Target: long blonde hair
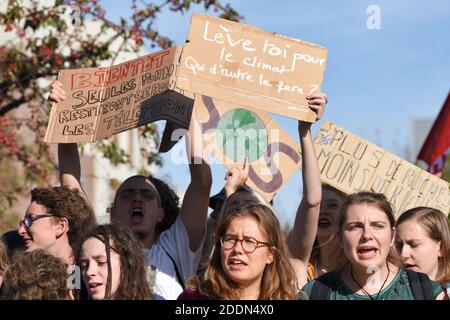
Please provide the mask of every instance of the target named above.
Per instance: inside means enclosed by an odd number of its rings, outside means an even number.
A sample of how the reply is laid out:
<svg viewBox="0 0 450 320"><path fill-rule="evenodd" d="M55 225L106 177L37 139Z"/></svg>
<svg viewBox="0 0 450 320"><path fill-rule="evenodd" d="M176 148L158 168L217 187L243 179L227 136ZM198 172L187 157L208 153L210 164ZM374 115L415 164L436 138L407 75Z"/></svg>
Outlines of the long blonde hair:
<svg viewBox="0 0 450 320"><path fill-rule="evenodd" d="M417 221L422 227L430 238L440 243L440 245L442 256L438 258L438 270L435 281L442 284L450 283L450 223L444 213L436 209L428 207L417 207L408 210L401 214L397 222L397 226L406 221L413 220Z"/></svg>
<svg viewBox="0 0 450 320"><path fill-rule="evenodd" d="M337 233L331 236L325 243L319 244L317 236L316 236L310 258L310 262L314 264L320 259L320 250L321 248L333 245L336 247L336 257L339 257L337 264L334 268L340 268L344 266L348 261L348 260L343 251L339 243ZM328 184L322 183L322 190L327 189L331 191L344 201L348 197L345 193L335 188ZM334 213L337 214L336 223L340 220L340 216L343 212L340 210ZM323 198L323 192L322 195Z"/></svg>

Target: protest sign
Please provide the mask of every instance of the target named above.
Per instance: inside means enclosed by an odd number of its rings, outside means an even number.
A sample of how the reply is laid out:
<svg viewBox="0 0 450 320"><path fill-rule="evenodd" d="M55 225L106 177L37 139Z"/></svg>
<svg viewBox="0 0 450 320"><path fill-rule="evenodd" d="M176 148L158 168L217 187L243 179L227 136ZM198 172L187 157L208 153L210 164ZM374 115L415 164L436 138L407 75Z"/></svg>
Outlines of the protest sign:
<svg viewBox="0 0 450 320"><path fill-rule="evenodd" d="M228 168L237 163L243 164L246 158L249 164L249 177L246 184L260 193L269 201L281 187L297 170L301 161L300 147L296 141L286 132L267 114L259 110L245 108L241 106L210 98L205 96L196 99L194 105L194 114L200 123L203 136L203 140L208 152L212 154Z"/></svg>
<svg viewBox="0 0 450 320"><path fill-rule="evenodd" d="M49 142L67 143L72 142L92 142L135 127L158 120L165 119L179 127L188 128L190 121L193 103L193 96L188 93L181 94L176 91L175 86L176 71L181 50L179 47L173 47L110 67L102 68L86 68L61 71L58 78L68 95L67 99L60 103L53 103L50 119L44 141Z"/></svg>
<svg viewBox="0 0 450 320"><path fill-rule="evenodd" d="M448 215L450 208L450 198L449 183L437 177L370 142L332 123L327 121L321 127L314 141L319 164L319 168L322 181L348 194L364 190L384 193L390 202L397 216L408 209L419 206L426 206L438 209Z"/></svg>
<svg viewBox="0 0 450 320"><path fill-rule="evenodd" d="M88 68L61 71L58 78L69 97L61 103L53 105L44 141L61 143L76 142L92 142L150 122L163 119L168 120L166 131L176 128L187 128L189 125L194 93L206 95L225 101L312 122L316 116L307 106L306 96L311 92L320 90L327 57L327 49L305 42L277 35L246 25L203 15L193 14L188 42L183 49L176 47L161 51L106 68ZM163 143L169 147L172 143Z"/></svg>
<svg viewBox="0 0 450 320"><path fill-rule="evenodd" d="M150 122L163 119L168 120L160 151L167 151L177 141L166 141L177 128L188 128L192 109L194 94L204 95L252 109L257 109L311 122L315 120L315 113L308 108L306 97L309 93L320 90L327 57L327 49L305 42L266 32L250 26L212 17L193 14L187 45L182 48L174 47L106 68L88 68L61 71L58 77L69 97L60 104L54 103L44 141L61 143L80 142L92 142Z"/></svg>
<svg viewBox="0 0 450 320"><path fill-rule="evenodd" d="M183 48L180 65L180 71L176 86L186 90L254 109L258 109L305 121L312 122L316 119L315 113L310 110L307 106L306 96L314 91L320 91L327 58L327 49L316 45L261 30L251 26L222 19L193 13L187 42Z"/></svg>

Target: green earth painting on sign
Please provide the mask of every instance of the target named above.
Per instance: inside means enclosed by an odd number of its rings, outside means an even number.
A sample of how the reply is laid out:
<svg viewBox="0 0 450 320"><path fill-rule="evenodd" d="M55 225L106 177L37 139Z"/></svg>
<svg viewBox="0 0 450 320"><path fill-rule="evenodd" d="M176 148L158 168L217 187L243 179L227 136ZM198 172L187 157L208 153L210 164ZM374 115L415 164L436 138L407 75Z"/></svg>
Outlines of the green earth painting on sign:
<svg viewBox="0 0 450 320"><path fill-rule="evenodd" d="M243 163L246 157L249 163L257 161L266 151L268 143L268 134L264 123L257 114L245 109L239 108L226 112L220 120L217 126L216 139L221 150L227 157L235 162Z"/></svg>

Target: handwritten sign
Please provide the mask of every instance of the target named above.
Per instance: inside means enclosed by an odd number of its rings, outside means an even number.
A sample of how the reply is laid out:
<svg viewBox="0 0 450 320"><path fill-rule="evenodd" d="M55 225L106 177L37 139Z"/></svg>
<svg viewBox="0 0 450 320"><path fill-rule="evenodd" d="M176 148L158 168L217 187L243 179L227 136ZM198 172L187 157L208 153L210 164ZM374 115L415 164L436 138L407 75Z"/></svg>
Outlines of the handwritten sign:
<svg viewBox="0 0 450 320"><path fill-rule="evenodd" d="M61 71L58 77L69 97L61 103L53 105L44 141L60 143L81 142L92 142L150 122L163 119L168 120L164 137L170 137L172 131L178 128L188 128L195 94L204 95L250 109L257 109L311 122L315 120L315 114L307 106L306 96L312 92L320 90L327 57L327 49L305 42L266 32L250 26L194 13L187 43L183 48L174 47L106 68L88 68ZM163 141L161 150L166 150L173 145L173 141Z"/></svg>
<svg viewBox="0 0 450 320"><path fill-rule="evenodd" d="M306 96L312 92L320 90L327 59L327 49L313 44L263 31L247 25L198 14L193 14L187 43L183 48L180 66L180 72L177 86L180 88L251 108L279 114L289 117L312 122L316 119L315 115L307 106Z"/></svg>
<svg viewBox="0 0 450 320"><path fill-rule="evenodd" d="M330 122L325 122L320 129L315 140L316 149L322 181L348 194L364 190L371 190L385 194L391 203L397 216L408 209L419 206L426 206L436 208L448 215L450 208L450 198L449 183L386 151L380 147L341 128Z"/></svg>
<svg viewBox="0 0 450 320"><path fill-rule="evenodd" d="M259 110L245 108L241 106L210 98L205 96L195 99L194 113L201 125L203 140L209 153L213 154L217 160L228 168L237 163L242 164L247 157L250 166L249 173L248 185L262 194L269 201L287 180L295 173L301 162L300 147L296 141L286 132L267 114Z"/></svg>
<svg viewBox="0 0 450 320"><path fill-rule="evenodd" d="M92 142L135 127L154 121L164 119L174 123L179 127L188 128L192 111L193 101L187 92L183 96L175 91L176 74L181 48L174 47L106 68L87 68L61 71L58 78L69 97L60 104L53 103L49 123L44 141L61 143L76 142Z"/></svg>

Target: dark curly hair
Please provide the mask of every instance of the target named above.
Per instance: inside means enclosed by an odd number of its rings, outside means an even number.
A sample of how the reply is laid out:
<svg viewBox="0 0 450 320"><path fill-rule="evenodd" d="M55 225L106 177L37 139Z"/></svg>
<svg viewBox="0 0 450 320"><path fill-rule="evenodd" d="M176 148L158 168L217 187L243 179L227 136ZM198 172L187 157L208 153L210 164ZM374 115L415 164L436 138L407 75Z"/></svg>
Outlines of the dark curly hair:
<svg viewBox="0 0 450 320"><path fill-rule="evenodd" d="M173 189L170 188L164 181L154 177L150 175L147 177L153 184L157 190L160 196L161 202L161 206L164 210L164 216L163 220L156 225L156 230L157 234L161 234L164 231L170 228L175 221L179 214L180 209L179 206L179 198Z"/></svg>
<svg viewBox="0 0 450 320"><path fill-rule="evenodd" d="M39 249L31 252L21 252L14 255L13 261L6 269L4 273L3 299L12 300L61 300L66 299L69 295L69 289L67 286L68 273L67 275L67 265L60 259L45 252L44 250Z"/></svg>
<svg viewBox="0 0 450 320"><path fill-rule="evenodd" d="M164 217L156 226L155 235L155 239L164 231L170 228L175 221L179 214L180 209L179 202L179 198L173 189L168 186L163 180L156 178L150 175L148 176L136 175L128 178L122 183L118 190L119 191L122 185L126 182L132 179L139 178L143 178L149 180L153 184L157 191L159 196L157 199L159 207L164 209ZM116 193L112 207L114 207L116 202L118 191Z"/></svg>
<svg viewBox="0 0 450 320"><path fill-rule="evenodd" d="M99 225L83 238L77 256L77 264L81 267L82 245L87 239L94 237L105 244L108 267L108 275L105 294L105 300L148 300L153 299L153 294L150 286L142 244L137 239L129 228L117 222L112 224ZM111 258L110 260L111 249L120 256L121 273L120 278L120 282L115 293L111 294L112 281Z"/></svg>
<svg viewBox="0 0 450 320"><path fill-rule="evenodd" d="M0 276L2 275L6 268L9 262L9 259L6 245L2 239L0 239ZM1 288L1 284L0 286Z"/></svg>
<svg viewBox="0 0 450 320"><path fill-rule="evenodd" d="M78 190L65 187L49 187L47 188L36 188L31 191L31 201L44 206L47 210L47 214L52 214L58 217L65 217L68 221L69 227L68 236L70 245L75 253L78 249L79 241L82 236L94 228L96 224L95 214L84 197L80 194Z"/></svg>

